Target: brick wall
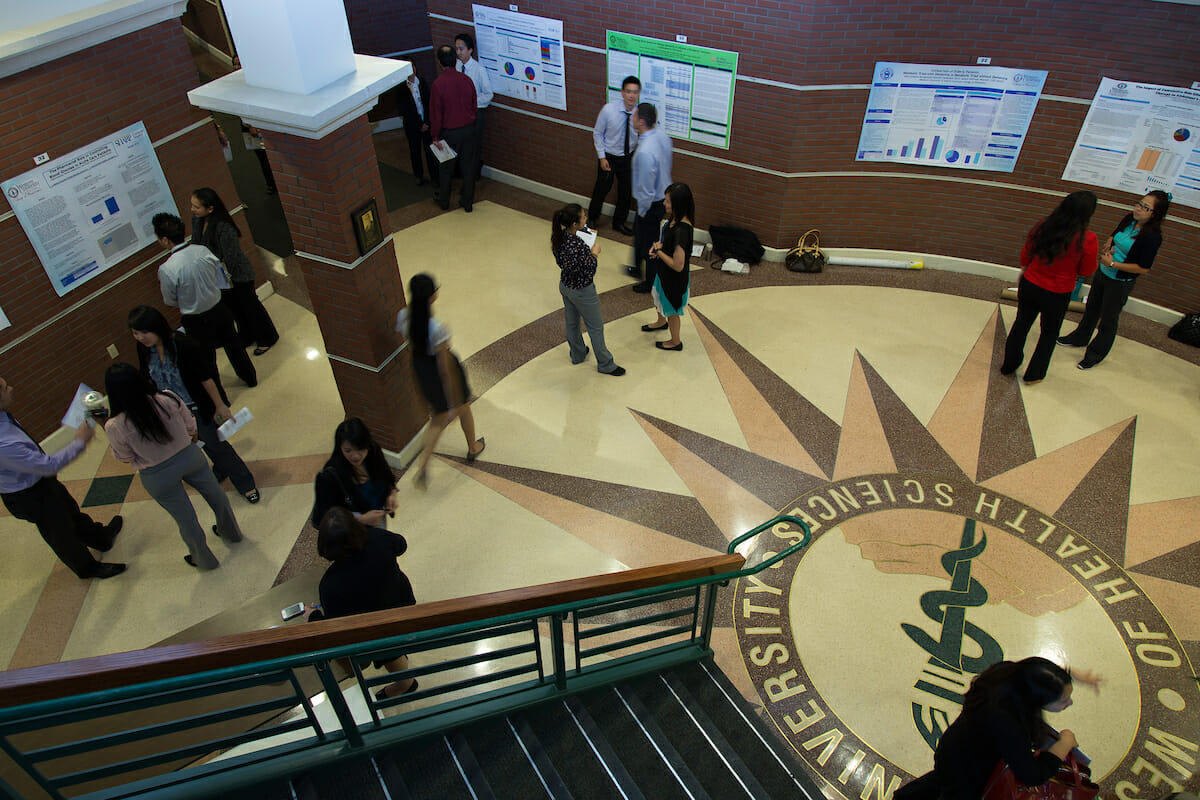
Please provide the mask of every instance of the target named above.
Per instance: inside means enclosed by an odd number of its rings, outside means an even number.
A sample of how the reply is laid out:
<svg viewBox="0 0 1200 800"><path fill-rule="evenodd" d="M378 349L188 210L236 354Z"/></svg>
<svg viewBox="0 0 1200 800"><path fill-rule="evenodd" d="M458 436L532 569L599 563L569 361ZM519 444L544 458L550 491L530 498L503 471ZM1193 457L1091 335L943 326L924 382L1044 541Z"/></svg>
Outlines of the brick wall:
<svg viewBox="0 0 1200 800"><path fill-rule="evenodd" d="M1138 0L980 0L970 3L833 2L616 0L602 4L565 0L519 4L521 12L563 19L566 41L603 49L606 29L670 40L683 33L690 43L739 52L739 74L804 86L869 83L875 61L974 65L977 56L989 56L995 66L1049 70L1045 93L1090 101L1102 76L1180 86L1200 78L1200 15L1194 6ZM1015 173L984 173L853 161L867 99L867 89L798 91L741 81L736 85L731 149L678 142L673 177L691 184L697 199L697 224L732 223L752 228L768 246L789 247L806 228L819 227L826 245L903 249L1014 264L1027 230L1056 204L1056 199L1011 187L1033 187L1064 194L1084 187L1127 208L1137 199L1122 192L1065 183L1060 178L1088 105L1041 100ZM496 108L489 114L485 164L586 196L594 179L594 152L587 132ZM1166 241L1151 275L1139 282L1136 296L1182 311L1200 309L1200 273L1192 267L1192 254L1200 249L1200 230L1168 221L1164 227ZM568 110L563 112L502 97L495 102L590 127L604 98L605 55L566 48ZM470 0L428 0L429 12L470 21ZM451 42L461 23L429 19L433 44ZM1102 206L1092 226L1107 235L1120 213ZM1173 217L1200 223L1200 210L1175 207ZM816 172L847 173L833 178L785 175ZM689 153L731 160L740 166L714 163ZM930 176L959 178L968 182L928 180ZM785 174L781 176L750 170L746 165ZM969 181L998 182L1009 186L991 187Z"/></svg>
<svg viewBox="0 0 1200 800"><path fill-rule="evenodd" d="M165 22L0 80L0 174L5 180L33 169L33 156L46 151L54 159L131 124L143 120L152 140L162 139L208 116L188 103L185 92L200 84L179 21ZM156 245L140 251L62 298L57 297L26 235L14 216L0 222L0 304L13 326L0 332L1 349L84 300L82 306L0 355L0 375L18 388L16 411L29 432L40 439L55 429L79 382L101 388L105 369L113 362L104 348L115 342L122 360L135 361L134 344L125 325L128 310L141 303L163 307L155 275L159 261L138 269L161 252ZM239 202L212 125L200 127L157 148L157 154L178 208L163 210L182 213L187 223L190 191L201 186L213 186L231 208ZM258 253L243 224L243 247L254 261Z"/></svg>

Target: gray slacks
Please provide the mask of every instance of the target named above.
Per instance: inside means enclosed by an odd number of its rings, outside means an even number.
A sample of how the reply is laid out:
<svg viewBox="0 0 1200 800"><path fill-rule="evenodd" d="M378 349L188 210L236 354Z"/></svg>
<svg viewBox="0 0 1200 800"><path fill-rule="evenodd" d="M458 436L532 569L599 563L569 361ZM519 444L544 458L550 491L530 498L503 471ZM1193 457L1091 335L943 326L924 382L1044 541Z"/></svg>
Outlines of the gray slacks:
<svg viewBox="0 0 1200 800"><path fill-rule="evenodd" d="M143 485L154 500L172 516L196 566L204 570L216 568L220 563L207 545L205 533L199 522L194 508L184 486L185 482L201 494L215 514L218 535L230 543L240 541L243 536L227 497L218 484L204 456L197 447L190 445L158 465L141 470L139 474Z"/></svg>

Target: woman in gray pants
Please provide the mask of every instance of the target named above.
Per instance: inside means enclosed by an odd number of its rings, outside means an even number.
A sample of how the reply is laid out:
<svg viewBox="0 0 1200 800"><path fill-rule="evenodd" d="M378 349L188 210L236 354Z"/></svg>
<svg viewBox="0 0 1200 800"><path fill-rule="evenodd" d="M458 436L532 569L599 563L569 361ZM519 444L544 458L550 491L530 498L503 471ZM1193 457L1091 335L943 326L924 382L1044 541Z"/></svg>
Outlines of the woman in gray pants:
<svg viewBox="0 0 1200 800"><path fill-rule="evenodd" d="M184 486L185 481L202 495L216 516L215 534L229 542L239 542L243 537L227 497L220 487L199 448L192 446L197 438L196 420L181 399L172 392L160 392L131 364L115 363L106 371L105 383L112 415L105 428L114 457L137 468L143 485L147 491L175 520L190 553L183 558L191 566L206 570L216 568L220 563L207 545L206 537Z"/></svg>

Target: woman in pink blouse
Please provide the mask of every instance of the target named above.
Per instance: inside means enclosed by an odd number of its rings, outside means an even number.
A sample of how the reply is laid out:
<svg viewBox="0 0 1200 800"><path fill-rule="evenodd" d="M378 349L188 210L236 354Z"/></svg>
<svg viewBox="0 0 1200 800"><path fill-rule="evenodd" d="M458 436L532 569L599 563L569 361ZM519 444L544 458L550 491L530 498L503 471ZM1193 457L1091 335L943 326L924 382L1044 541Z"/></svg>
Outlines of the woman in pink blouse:
<svg viewBox="0 0 1200 800"><path fill-rule="evenodd" d="M205 570L216 568L220 563L207 545L206 538L183 483L196 489L206 500L216 516L215 534L229 542L239 542L243 537L227 497L221 489L200 449L193 446L197 438L196 419L179 397L171 392L159 392L132 364L115 363L106 371L105 383L112 415L105 428L114 457L137 468L143 485L151 496L175 519L181 536L190 551L183 559L191 566Z"/></svg>

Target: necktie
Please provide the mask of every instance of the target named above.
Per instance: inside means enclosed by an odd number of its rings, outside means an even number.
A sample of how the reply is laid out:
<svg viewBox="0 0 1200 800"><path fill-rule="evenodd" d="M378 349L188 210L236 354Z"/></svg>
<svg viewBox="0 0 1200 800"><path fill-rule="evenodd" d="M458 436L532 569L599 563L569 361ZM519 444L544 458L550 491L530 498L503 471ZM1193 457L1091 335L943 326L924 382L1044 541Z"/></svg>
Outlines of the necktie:
<svg viewBox="0 0 1200 800"><path fill-rule="evenodd" d="M6 411L9 421L19 430L35 444L39 451L43 453L45 452L37 441L33 439L23 427L19 424L11 413Z"/></svg>
<svg viewBox="0 0 1200 800"><path fill-rule="evenodd" d="M631 113L626 110L626 121L624 134L624 155L628 156L630 152L630 133Z"/></svg>

